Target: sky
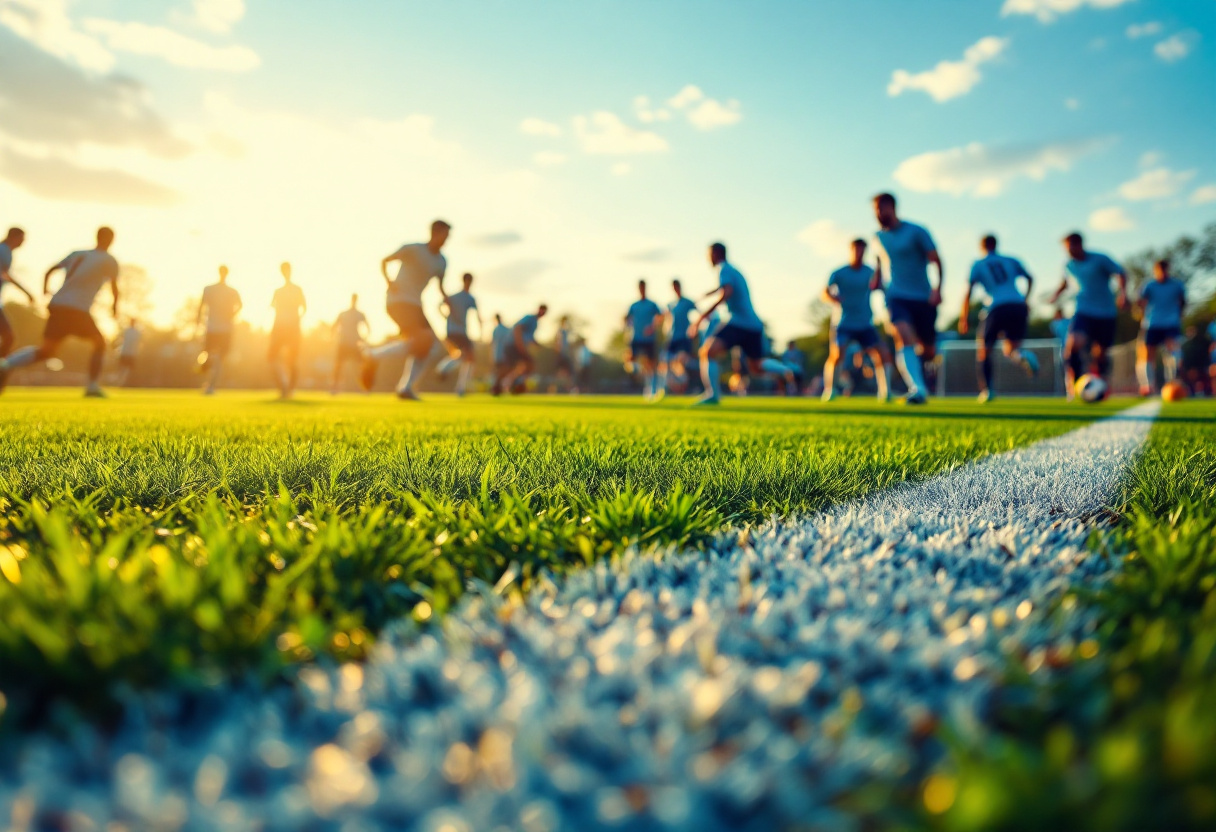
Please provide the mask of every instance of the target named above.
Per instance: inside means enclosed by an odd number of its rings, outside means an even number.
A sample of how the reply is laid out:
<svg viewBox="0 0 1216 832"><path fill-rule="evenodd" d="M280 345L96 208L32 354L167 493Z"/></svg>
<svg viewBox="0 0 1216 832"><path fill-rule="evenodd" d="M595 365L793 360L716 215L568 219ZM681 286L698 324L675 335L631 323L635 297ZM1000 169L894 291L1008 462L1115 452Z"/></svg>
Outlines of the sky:
<svg viewBox="0 0 1216 832"><path fill-rule="evenodd" d="M652 297L665 304L676 276L697 296L715 286L705 247L720 239L750 283L757 310L780 340L810 331L809 305L847 254L847 240L874 235L871 195L888 189L899 196L901 215L930 229L945 263L947 316L952 319L981 235L990 231L1040 279L1036 300L1059 282L1062 234L1081 229L1092 248L1120 257L1216 221L1216 0L783 0L580 0L574 3L513 0L0 0L0 225L25 227L28 242L16 253L14 275L30 285L70 250L90 247L98 224L116 228L115 257L149 271L158 322L167 322L227 264L253 324L267 325L280 261L290 261L310 303L306 322L331 321L357 291L378 337L389 334L379 260L405 243L422 241L436 216L452 223L447 286L472 271L481 311L514 320L541 302L585 320L592 345L604 343L636 296L636 279L648 278Z"/></svg>

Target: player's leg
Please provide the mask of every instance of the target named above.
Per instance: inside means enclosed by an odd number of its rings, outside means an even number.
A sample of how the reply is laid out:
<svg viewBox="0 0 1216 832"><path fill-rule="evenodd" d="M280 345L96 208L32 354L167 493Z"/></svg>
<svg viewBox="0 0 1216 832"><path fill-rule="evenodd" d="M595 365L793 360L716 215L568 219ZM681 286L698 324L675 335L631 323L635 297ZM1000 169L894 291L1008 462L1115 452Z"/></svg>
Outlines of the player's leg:
<svg viewBox="0 0 1216 832"><path fill-rule="evenodd" d="M456 392L459 397L466 394L469 380L472 375L475 364L475 353L472 341L465 336L460 345L459 368L456 386Z"/></svg>
<svg viewBox="0 0 1216 832"><path fill-rule="evenodd" d="M1114 342L1116 327L1116 318L1102 320L1097 328L1097 332L1091 334L1091 342L1092 346L1091 353L1093 360L1092 371L1104 380L1108 380L1109 370L1109 351Z"/></svg>
<svg viewBox="0 0 1216 832"><path fill-rule="evenodd" d="M287 378L288 382L287 391L288 396L294 395L298 380L299 354L301 342L301 333L297 330L289 338L285 352L287 364Z"/></svg>
<svg viewBox="0 0 1216 832"><path fill-rule="evenodd" d="M381 362L409 355L409 341L412 317L409 312L413 305L406 303L388 303L385 310L398 329L398 336L389 340L377 347L368 347L363 352L363 359L360 371L360 385L366 391L370 391L374 385L378 367Z"/></svg>
<svg viewBox="0 0 1216 832"><path fill-rule="evenodd" d="M230 343L230 333L207 333L205 337L204 346L207 353L209 370L207 382L204 391L205 395L213 395L217 388Z"/></svg>
<svg viewBox="0 0 1216 832"><path fill-rule="evenodd" d="M416 324L409 343L409 356L401 378L398 383L397 394L400 399L414 400L418 398L413 388L427 371L445 355L446 351L433 333L420 308L417 308L417 314L421 321Z"/></svg>
<svg viewBox="0 0 1216 832"><path fill-rule="evenodd" d="M1136 373L1139 386L1139 392L1141 396L1150 396L1154 393L1153 376L1155 376L1156 352L1156 346L1148 344L1148 333L1144 333L1137 341L1136 348Z"/></svg>
<svg viewBox="0 0 1216 832"><path fill-rule="evenodd" d="M908 390L908 401L924 399L926 386L921 359L916 350L917 338L910 318L901 318L893 321L889 329L895 342L896 364Z"/></svg>
<svg viewBox="0 0 1216 832"><path fill-rule="evenodd" d="M706 338L699 351L701 378L705 392L698 401L699 404L719 404L721 396L721 369L719 365L719 361L722 355L729 351L730 345L723 338L730 326L721 329L718 334Z"/></svg>
<svg viewBox="0 0 1216 832"><path fill-rule="evenodd" d="M874 369L875 381L877 389L877 399L881 402L885 403L890 401L890 381L892 369L892 360L885 347L876 337L874 345L866 350Z"/></svg>
<svg viewBox="0 0 1216 832"><path fill-rule="evenodd" d="M104 359L107 347L106 339L89 317L92 332L85 334L85 339L91 343L91 352L88 367L87 382L85 395L91 397L102 397L101 382L104 366Z"/></svg>
<svg viewBox="0 0 1216 832"><path fill-rule="evenodd" d="M1181 348L1177 334L1172 331L1166 335L1162 345L1164 349L1162 356L1163 373L1165 382L1170 383L1178 378L1178 371L1182 361Z"/></svg>
<svg viewBox="0 0 1216 832"><path fill-rule="evenodd" d="M829 343L829 353L823 369L823 383L824 387L821 398L826 402L836 398L836 370L841 357L841 348L838 333L834 331L830 334Z"/></svg>
<svg viewBox="0 0 1216 832"><path fill-rule="evenodd" d="M1067 399L1071 401L1074 396L1076 379L1086 371L1084 364L1084 356L1088 353L1090 340L1084 320L1074 316L1064 346L1065 360L1065 386Z"/></svg>
<svg viewBox="0 0 1216 832"><path fill-rule="evenodd" d="M0 308L0 360L8 356L14 342L14 333L10 323L4 313L2 308Z"/></svg>

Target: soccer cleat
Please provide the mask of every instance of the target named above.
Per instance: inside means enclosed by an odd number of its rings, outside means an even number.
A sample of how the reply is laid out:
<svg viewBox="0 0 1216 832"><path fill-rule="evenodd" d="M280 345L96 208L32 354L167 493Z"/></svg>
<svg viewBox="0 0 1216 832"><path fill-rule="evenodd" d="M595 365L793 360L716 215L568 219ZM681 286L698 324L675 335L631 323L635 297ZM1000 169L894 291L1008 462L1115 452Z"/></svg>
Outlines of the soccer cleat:
<svg viewBox="0 0 1216 832"><path fill-rule="evenodd" d="M1028 374L1032 377L1037 377L1040 370L1040 364L1036 356L1029 352L1022 352L1023 360L1022 365Z"/></svg>
<svg viewBox="0 0 1216 832"><path fill-rule="evenodd" d="M364 391L370 392L374 385L378 363L375 359L369 356L365 356L360 371L360 385Z"/></svg>
<svg viewBox="0 0 1216 832"><path fill-rule="evenodd" d="M660 389L654 392L650 397L648 401L652 403L657 403L663 400L666 394L664 390Z"/></svg>
<svg viewBox="0 0 1216 832"><path fill-rule="evenodd" d="M397 391L396 395L397 399L404 401L410 401L419 402L421 401L420 397L408 388Z"/></svg>
<svg viewBox="0 0 1216 832"><path fill-rule="evenodd" d="M706 395L696 400L693 404L693 406L715 406L720 405L720 399L711 395Z"/></svg>
<svg viewBox="0 0 1216 832"><path fill-rule="evenodd" d="M821 396L821 401L825 402L829 402L834 400L837 396L836 390L833 388L824 391Z"/></svg>
<svg viewBox="0 0 1216 832"><path fill-rule="evenodd" d="M984 390L978 395L977 400L980 404L987 404L994 400L994 396L990 390Z"/></svg>
<svg viewBox="0 0 1216 832"><path fill-rule="evenodd" d="M100 387L90 387L85 390L84 395L87 398L107 398L107 396Z"/></svg>
<svg viewBox="0 0 1216 832"><path fill-rule="evenodd" d="M903 397L900 401L901 404L911 406L926 405L928 400L926 396L922 393L917 392L917 393Z"/></svg>

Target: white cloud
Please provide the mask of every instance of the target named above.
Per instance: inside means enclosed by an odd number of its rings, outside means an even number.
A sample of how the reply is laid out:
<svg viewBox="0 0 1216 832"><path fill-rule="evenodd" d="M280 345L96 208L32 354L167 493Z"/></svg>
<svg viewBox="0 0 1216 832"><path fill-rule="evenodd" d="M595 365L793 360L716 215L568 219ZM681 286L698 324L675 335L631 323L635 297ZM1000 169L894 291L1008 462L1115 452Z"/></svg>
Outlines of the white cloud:
<svg viewBox="0 0 1216 832"><path fill-rule="evenodd" d="M631 164L627 162L617 162L610 169L611 174L614 176L624 176L629 174L632 170Z"/></svg>
<svg viewBox="0 0 1216 832"><path fill-rule="evenodd" d="M22 38L54 56L71 62L85 69L105 73L114 67L115 57L96 39L75 29L67 13L67 0L0 0L0 23Z"/></svg>
<svg viewBox="0 0 1216 832"><path fill-rule="evenodd" d="M917 155L901 162L892 176L903 186L919 192L944 192L957 196L968 194L979 197L998 196L1015 178L1024 177L1037 181L1044 179L1052 171L1068 171L1077 160L1103 146L1103 140L1083 140L1033 145L989 147L979 143Z"/></svg>
<svg viewBox="0 0 1216 832"><path fill-rule="evenodd" d="M1002 8L1002 16L1015 15L1034 15L1040 22L1049 23L1055 20L1057 16L1073 12L1085 6L1097 9L1105 9L1117 7L1132 0L1006 0Z"/></svg>
<svg viewBox="0 0 1216 832"><path fill-rule="evenodd" d="M523 241L523 236L520 232L511 230L492 232L474 235L469 240L470 244L479 248L497 248L506 247L517 244Z"/></svg>
<svg viewBox="0 0 1216 832"><path fill-rule="evenodd" d="M1088 225L1092 230L1102 232L1117 232L1135 229L1135 222L1121 206L1111 206L1093 211L1089 216Z"/></svg>
<svg viewBox="0 0 1216 832"><path fill-rule="evenodd" d="M165 206L178 202L181 196L172 189L134 174L116 169L96 169L81 166L62 158L29 156L13 150L0 151L0 177L36 196L55 201L84 202L123 205Z"/></svg>
<svg viewBox="0 0 1216 832"><path fill-rule="evenodd" d="M220 34L227 34L236 23L243 19L246 11L244 0L194 0L194 20L196 24L207 30Z"/></svg>
<svg viewBox="0 0 1216 832"><path fill-rule="evenodd" d="M1180 61L1188 56L1199 39L1198 33L1191 31L1175 34L1168 38L1157 43L1154 47L1154 52L1158 58L1168 63Z"/></svg>
<svg viewBox="0 0 1216 832"><path fill-rule="evenodd" d="M1162 167L1146 170L1135 178L1122 184L1118 190L1119 195L1130 201L1139 201L1163 199L1176 195L1196 174L1196 170L1182 171L1173 171L1168 168Z"/></svg>
<svg viewBox="0 0 1216 832"><path fill-rule="evenodd" d="M260 57L248 47L237 45L215 47L166 28L137 22L121 22L96 18L83 20L83 27L91 33L100 36L109 48L116 51L159 58L173 65L185 68L243 72L257 68L260 64Z"/></svg>
<svg viewBox="0 0 1216 832"><path fill-rule="evenodd" d="M1144 37L1160 34L1163 28L1161 23L1156 21L1151 21L1141 24L1133 24L1128 26L1126 30L1126 34L1129 39L1138 39Z"/></svg>
<svg viewBox="0 0 1216 832"><path fill-rule="evenodd" d="M678 110L686 107L705 98L703 91L695 85L690 84L681 89L677 94L668 100L668 105L673 108Z"/></svg>
<svg viewBox="0 0 1216 832"><path fill-rule="evenodd" d="M810 247L819 257L830 260L844 259L848 254L848 245L859 236L850 232L838 225L833 219L821 219L811 223L798 232L796 239Z"/></svg>
<svg viewBox="0 0 1216 832"><path fill-rule="evenodd" d="M1156 151L1147 151L1141 155L1138 164L1143 169L1156 167L1162 158L1161 154Z"/></svg>
<svg viewBox="0 0 1216 832"><path fill-rule="evenodd" d="M1201 205L1216 202L1216 183L1199 186L1192 194L1189 200L1191 205Z"/></svg>
<svg viewBox="0 0 1216 832"><path fill-rule="evenodd" d="M688 121L698 129L706 131L735 124L742 119L739 102L732 100L722 103L714 99L705 99L687 111Z"/></svg>
<svg viewBox="0 0 1216 832"><path fill-rule="evenodd" d="M649 124L658 121L668 121L671 117L671 111L665 108L653 106L648 96L641 95L634 98L634 113L640 122Z"/></svg>
<svg viewBox="0 0 1216 832"><path fill-rule="evenodd" d="M560 125L537 118L530 117L524 119L520 124L519 128L521 132L527 135L557 137L562 136L563 131Z"/></svg>
<svg viewBox="0 0 1216 832"><path fill-rule="evenodd" d="M1077 111L1080 107L1080 101L1075 98L1067 98L1064 103L1066 108L1071 111Z"/></svg>
<svg viewBox="0 0 1216 832"><path fill-rule="evenodd" d="M533 154L532 159L537 166L544 167L552 167L564 164L567 160L567 154L554 151L540 151Z"/></svg>
<svg viewBox="0 0 1216 832"><path fill-rule="evenodd" d="M983 79L978 67L998 57L1008 45L1008 39L988 35L966 49L962 61L941 61L933 69L914 74L902 69L896 70L892 75L887 91L890 96L897 96L908 90L919 90L928 93L935 101L943 102L965 94Z"/></svg>
<svg viewBox="0 0 1216 832"><path fill-rule="evenodd" d="M649 131L636 129L624 123L616 114L606 111L598 111L589 116L576 116L573 121L575 135L585 153L595 155L626 155L664 152L668 150L668 142L661 136Z"/></svg>

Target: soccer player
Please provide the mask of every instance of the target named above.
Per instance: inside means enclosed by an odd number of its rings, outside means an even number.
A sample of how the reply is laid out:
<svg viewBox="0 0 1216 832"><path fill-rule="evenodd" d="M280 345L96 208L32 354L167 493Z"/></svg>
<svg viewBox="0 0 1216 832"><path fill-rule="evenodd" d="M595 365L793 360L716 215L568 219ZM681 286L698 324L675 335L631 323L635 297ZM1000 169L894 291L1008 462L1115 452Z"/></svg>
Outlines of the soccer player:
<svg viewBox="0 0 1216 832"><path fill-rule="evenodd" d="M507 375L511 368L507 363L508 348L513 338L512 328L506 326L500 313L495 313L495 326L492 332L491 341L492 360L494 365L494 384L492 392L495 396L501 393L500 383Z"/></svg>
<svg viewBox="0 0 1216 832"><path fill-rule="evenodd" d="M794 394L801 395L806 381L806 355L797 345L795 341L789 340L785 351L781 355L780 360L792 371L794 378Z"/></svg>
<svg viewBox="0 0 1216 832"><path fill-rule="evenodd" d="M904 403L918 405L927 403L928 387L925 377L925 368L932 365L936 354L936 318L944 282L944 267L931 235L921 226L898 218L895 196L883 192L872 199L880 230L876 233L880 257L878 262L877 281L882 285L884 265L889 274L885 289L890 331L895 341L897 366L909 390ZM936 265L937 285L932 287L929 277L929 264Z"/></svg>
<svg viewBox="0 0 1216 832"><path fill-rule="evenodd" d="M333 325L333 330L337 343L331 387L331 395L339 394L341 372L347 361L362 362L362 348L368 332L368 322L366 316L358 308L358 295L352 293L350 307L339 314Z"/></svg>
<svg viewBox="0 0 1216 832"><path fill-rule="evenodd" d="M22 348L0 362L0 378L15 369L54 357L65 338L74 337L89 341L92 347L85 393L87 397L105 397L100 385L107 343L90 313L97 294L107 282L111 287L113 316L117 319L119 299L118 279L119 265L109 251L114 239L114 231L106 226L97 231L95 248L72 253L45 272L43 290L48 295L51 275L61 269L65 272L63 283L49 301L49 314L40 345Z"/></svg>
<svg viewBox="0 0 1216 832"><path fill-rule="evenodd" d="M12 277L11 272L13 257L13 251L21 246L25 239L25 233L21 228L14 227L9 229L4 239L0 244L0 292L6 282L13 285L26 296L30 303L34 304L34 297L26 288ZM14 338L14 333L4 313L2 304L0 304L0 360L10 353ZM0 381L0 392L3 388Z"/></svg>
<svg viewBox="0 0 1216 832"><path fill-rule="evenodd" d="M656 343L658 323L663 313L655 302L647 297L646 280L638 280L639 299L631 305L624 319L630 333L629 360L641 370L643 385L643 396L647 401L656 396L655 376L657 357L657 347Z"/></svg>
<svg viewBox="0 0 1216 832"><path fill-rule="evenodd" d="M706 391L696 404L717 406L721 398L721 384L719 358L737 348L744 354L750 375L757 376L769 374L784 378L789 370L779 360L765 357L763 326L752 305L749 288L745 278L727 259L727 248L722 242L715 242L709 248L709 259L712 266L718 270L719 286L707 294L706 299L716 297L712 304L700 314L696 323L697 331L715 313L719 306L725 305L730 316L726 323L709 332L699 351L702 380Z"/></svg>
<svg viewBox="0 0 1216 832"><path fill-rule="evenodd" d="M369 391L374 383L378 362L390 357L408 356L402 377L398 382L397 395L400 400L419 401L413 386L444 353L422 308L422 293L432 278L437 279L441 296L446 300L443 282L447 263L441 252L452 228L445 220L435 220L431 225L428 243L406 244L382 260L381 271L387 285L386 311L399 328L399 338L366 352L361 377L364 388ZM400 264L395 279L389 279L387 268L392 261Z"/></svg>
<svg viewBox="0 0 1216 832"><path fill-rule="evenodd" d="M204 389L204 395L214 395L225 359L230 351L234 321L243 305L239 293L228 284L229 268L221 264L218 273L218 282L205 287L196 313L195 328L197 332L205 309L206 313L206 324L204 332L204 358L199 370L208 374Z"/></svg>
<svg viewBox="0 0 1216 832"><path fill-rule="evenodd" d="M536 343L536 332L540 319L547 315L548 305L541 303L536 313L525 314L512 328L512 337L507 345L504 364L508 369L505 378L497 379L494 386L496 395L501 393L504 389L514 393L523 393L524 381L534 371L535 365L532 349Z"/></svg>
<svg viewBox="0 0 1216 832"><path fill-rule="evenodd" d="M297 379L299 350L301 339L301 319L306 310L306 301L302 290L291 281L291 263L283 262L280 268L284 283L273 293L271 305L276 313L269 340L268 360L277 377L281 399L290 398L294 391Z"/></svg>
<svg viewBox="0 0 1216 832"><path fill-rule="evenodd" d="M475 351L473 341L469 338L467 325L469 312L475 310L479 341L484 335L482 319L475 300L470 291L474 279L472 274L466 272L462 277L462 291L446 296L440 307L446 312L447 326L447 336L445 340L450 356L440 364L440 371L443 375L458 363L460 367L455 390L457 396L463 396L466 391L468 380L475 366Z"/></svg>
<svg viewBox="0 0 1216 832"><path fill-rule="evenodd" d="M683 295L681 281L675 278L671 283L676 298L670 302L664 315L668 337L660 370L660 376L657 395L664 396L668 388L669 379L674 375L680 392L686 389L688 380L685 368L688 358L694 351L691 332L691 314L697 310L696 303Z"/></svg>
<svg viewBox="0 0 1216 832"><path fill-rule="evenodd" d="M1086 250L1081 233L1073 232L1062 240L1069 257L1064 277L1050 300L1054 305L1068 288L1071 277L1080 287L1065 349L1066 365L1065 370L1067 398L1073 399L1076 378L1084 372L1083 356L1087 351L1092 359L1092 370L1105 379L1108 369L1107 352L1114 343L1118 310L1127 307L1126 287L1127 281L1126 274L1121 266L1105 254ZM1118 291L1111 291L1111 277L1117 278Z"/></svg>
<svg viewBox="0 0 1216 832"><path fill-rule="evenodd" d="M137 361L142 334L136 319L132 317L120 335L118 343L119 365L117 384L121 387L126 387L130 374L133 370Z"/></svg>
<svg viewBox="0 0 1216 832"><path fill-rule="evenodd" d="M1143 316L1142 328L1137 346L1137 373L1142 397L1155 393L1155 367L1158 348L1165 346L1162 363L1166 383L1176 378L1181 356L1182 320L1186 304L1185 284L1170 275L1170 260L1162 259L1154 263L1154 279L1143 288L1138 304Z"/></svg>
<svg viewBox="0 0 1216 832"><path fill-rule="evenodd" d="M968 334L970 305L973 290L979 285L986 297L977 339L976 352L980 402L987 403L993 399L993 365L991 352L997 340L1003 337L1003 354L1022 366L1029 376L1038 375L1039 364L1034 354L1020 350L1029 319L1028 299L1033 285L1033 278L1018 259L998 254L996 236L989 234L982 239L981 246L984 256L973 264L959 317L958 330L961 335ZM1018 277L1027 280L1024 294L1017 286Z"/></svg>
<svg viewBox="0 0 1216 832"><path fill-rule="evenodd" d="M583 337L579 337L574 355L576 374L577 391L591 390L593 359L594 355Z"/></svg>
<svg viewBox="0 0 1216 832"><path fill-rule="evenodd" d="M866 352L874 366L879 401L889 401L890 357L873 324L871 293L879 287L879 278L874 269L864 263L867 244L864 239L854 239L850 245L850 262L830 274L821 298L832 307L829 341L829 355L824 367L822 401L830 401L836 397L836 370L841 364L842 355L848 355L851 345ZM844 367L851 375L850 364L846 361Z"/></svg>
<svg viewBox="0 0 1216 832"><path fill-rule="evenodd" d="M560 319L558 330L554 345L557 355L556 374L558 387L565 387L572 394L577 394L579 390L576 375L574 345L575 336L569 316L564 314Z"/></svg>

